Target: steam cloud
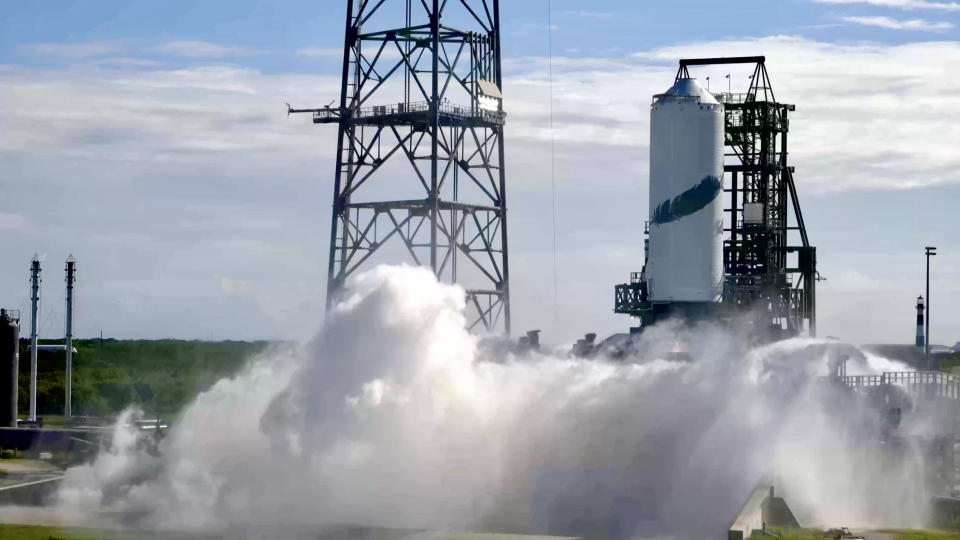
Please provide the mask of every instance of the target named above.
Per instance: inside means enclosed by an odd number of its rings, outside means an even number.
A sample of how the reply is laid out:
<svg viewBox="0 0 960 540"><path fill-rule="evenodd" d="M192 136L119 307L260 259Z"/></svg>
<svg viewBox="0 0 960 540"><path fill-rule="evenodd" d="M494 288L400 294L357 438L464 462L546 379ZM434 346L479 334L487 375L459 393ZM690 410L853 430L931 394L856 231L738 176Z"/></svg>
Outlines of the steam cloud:
<svg viewBox="0 0 960 540"><path fill-rule="evenodd" d="M885 419L876 406L832 390L817 378L826 374L831 344L800 338L752 349L736 332L708 326L687 329L668 324L643 334L645 350L664 351L678 339L689 343L694 361L671 360L655 353L638 362L574 359L559 354L513 353L464 331L464 292L458 287L438 283L429 271L408 267L379 267L352 280L350 297L340 304L314 340L303 347L274 351L251 362L241 375L219 382L195 400L154 452L121 418L112 445L89 464L70 469L55 499L59 513L77 518L109 514L132 526L244 532L333 524L623 537L709 538L721 536L759 479L771 477L803 523L916 525L926 517L922 458L910 447L887 453L878 450ZM890 361L856 355L847 369L853 374L891 369Z"/></svg>

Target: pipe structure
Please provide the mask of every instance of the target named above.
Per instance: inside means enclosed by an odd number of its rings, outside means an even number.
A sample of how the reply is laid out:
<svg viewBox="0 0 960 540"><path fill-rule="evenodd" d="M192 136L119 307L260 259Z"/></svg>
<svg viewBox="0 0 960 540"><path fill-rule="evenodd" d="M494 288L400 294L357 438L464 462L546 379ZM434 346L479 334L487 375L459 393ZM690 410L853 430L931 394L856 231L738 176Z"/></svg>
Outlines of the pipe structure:
<svg viewBox="0 0 960 540"><path fill-rule="evenodd" d="M0 309L0 427L17 427L18 411L18 386L19 346L19 311L9 311L5 309Z"/></svg>
<svg viewBox="0 0 960 540"><path fill-rule="evenodd" d="M37 369L38 347L38 322L40 297L41 269L39 258L36 254L31 263L31 321L30 376L29 419L36 422L37 416Z"/></svg>
<svg viewBox="0 0 960 540"><path fill-rule="evenodd" d="M75 261L72 255L66 260L66 327L65 346L66 360L65 393L65 407L64 412L65 420L69 421L72 416L72 373L73 355L72 334L73 312L73 293L75 277Z"/></svg>

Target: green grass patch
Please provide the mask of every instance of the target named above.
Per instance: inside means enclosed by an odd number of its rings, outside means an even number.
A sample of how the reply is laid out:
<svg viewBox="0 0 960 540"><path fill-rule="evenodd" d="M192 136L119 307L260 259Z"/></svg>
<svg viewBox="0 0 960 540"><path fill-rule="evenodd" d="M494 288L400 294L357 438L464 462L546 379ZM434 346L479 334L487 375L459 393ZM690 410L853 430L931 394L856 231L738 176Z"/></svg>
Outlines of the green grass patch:
<svg viewBox="0 0 960 540"><path fill-rule="evenodd" d="M131 531L124 531L100 529L70 528L47 526L17 525L0 525L0 539L33 540L171 540L204 539L215 540L223 537L215 536Z"/></svg>
<svg viewBox="0 0 960 540"><path fill-rule="evenodd" d="M937 355L940 370L946 372L951 372L956 368L960 367L960 353L954 353L951 355Z"/></svg>
<svg viewBox="0 0 960 540"><path fill-rule="evenodd" d="M912 530L890 529L878 531L879 532L890 534L894 536L895 540L960 540L960 532L925 530Z"/></svg>
<svg viewBox="0 0 960 540"><path fill-rule="evenodd" d="M776 527L769 527L767 531L780 535L780 538L786 540L824 540L824 531L820 529L784 529ZM753 538L762 538L755 534Z"/></svg>

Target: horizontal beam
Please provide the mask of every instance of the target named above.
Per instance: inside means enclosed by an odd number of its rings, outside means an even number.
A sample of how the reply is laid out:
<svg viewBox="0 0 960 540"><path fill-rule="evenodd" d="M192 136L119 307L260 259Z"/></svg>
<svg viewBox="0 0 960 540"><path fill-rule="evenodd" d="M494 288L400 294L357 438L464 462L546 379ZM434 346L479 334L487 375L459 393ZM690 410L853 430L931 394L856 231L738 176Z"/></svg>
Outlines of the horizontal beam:
<svg viewBox="0 0 960 540"><path fill-rule="evenodd" d="M341 208L348 209L371 209L380 211L384 211L396 209L419 210L426 212L433 207L429 199L419 199L417 200L381 201L371 202L363 202L346 204ZM502 212L502 208L483 205L465 203L461 202L440 200L436 203L440 210L457 210L470 212L477 211L493 212L498 214Z"/></svg>
<svg viewBox="0 0 960 540"><path fill-rule="evenodd" d="M782 170L783 168L780 164L776 163L771 164L749 165L724 165L724 172L761 172L764 170ZM788 166L787 168L791 174L795 170L794 166Z"/></svg>
<svg viewBox="0 0 960 540"><path fill-rule="evenodd" d="M483 290L476 289L472 290L467 290L465 291L467 295L480 296L497 296L502 297L505 293L501 290Z"/></svg>
<svg viewBox="0 0 960 540"><path fill-rule="evenodd" d="M704 65L736 64L759 63L765 63L765 56L747 56L745 57L726 57L710 58L688 59L681 59L679 62L680 67Z"/></svg>
<svg viewBox="0 0 960 540"><path fill-rule="evenodd" d="M789 104L777 102L756 99L756 97L753 99L738 103L727 102L723 103L726 110L734 110L755 109L761 106L770 105L792 112L796 110L795 104ZM748 126L742 126L734 129L728 129L727 132L745 132L750 133L755 131Z"/></svg>
<svg viewBox="0 0 960 540"><path fill-rule="evenodd" d="M287 114L312 113L314 124L337 123L347 120L356 125L408 125L429 123L433 114L428 102L416 102L410 103L402 102L378 106L369 106L354 110L348 114L344 114L339 107L305 108L294 108L287 104ZM468 105L455 105L447 103L438 107L438 118L441 126L492 128L504 125L506 113L472 108Z"/></svg>

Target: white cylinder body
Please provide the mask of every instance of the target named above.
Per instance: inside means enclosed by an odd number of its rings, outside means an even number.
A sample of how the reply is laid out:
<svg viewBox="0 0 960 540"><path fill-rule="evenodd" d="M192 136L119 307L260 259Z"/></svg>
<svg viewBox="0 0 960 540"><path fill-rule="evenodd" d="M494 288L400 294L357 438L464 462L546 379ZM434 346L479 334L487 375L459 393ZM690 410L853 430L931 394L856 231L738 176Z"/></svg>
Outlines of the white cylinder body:
<svg viewBox="0 0 960 540"><path fill-rule="evenodd" d="M723 284L723 263L722 259L723 219L722 196L723 176L724 107L693 79L680 79L667 93L655 97L651 110L650 165L649 201L650 205L649 256L647 263L647 285L650 299L655 302L715 302L721 299Z"/></svg>

